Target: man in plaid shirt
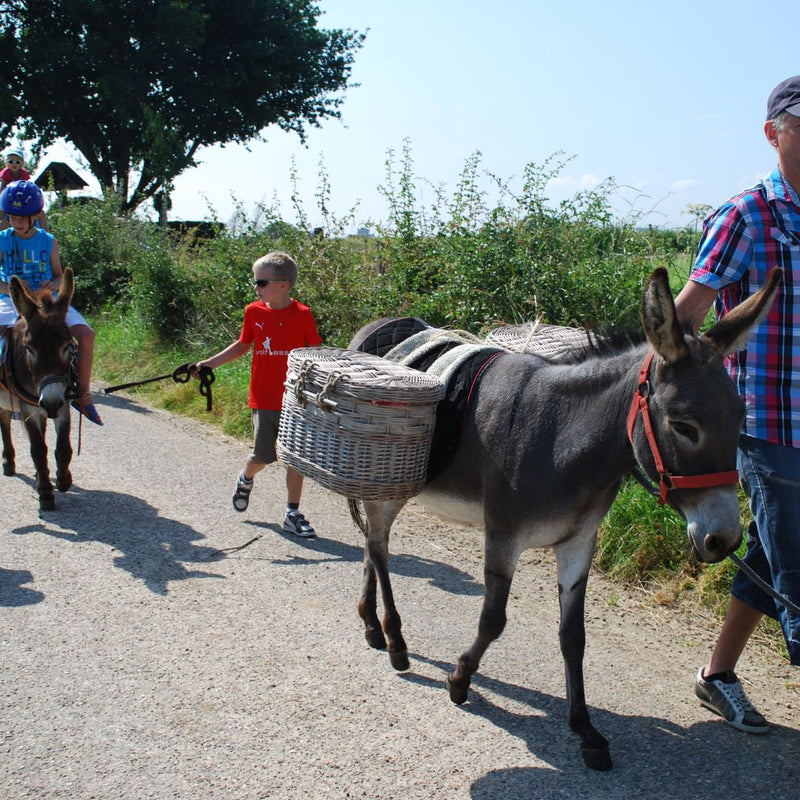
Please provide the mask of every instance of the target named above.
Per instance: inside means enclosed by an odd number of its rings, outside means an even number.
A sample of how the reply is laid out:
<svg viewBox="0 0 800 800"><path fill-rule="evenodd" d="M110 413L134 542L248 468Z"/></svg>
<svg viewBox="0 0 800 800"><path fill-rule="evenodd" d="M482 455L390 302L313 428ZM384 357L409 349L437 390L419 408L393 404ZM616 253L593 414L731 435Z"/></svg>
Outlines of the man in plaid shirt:
<svg viewBox="0 0 800 800"><path fill-rule="evenodd" d="M746 564L792 603L800 602L800 339L800 227L800 75L781 82L769 96L764 133L778 156L778 167L757 184L721 205L706 221L693 270L676 301L679 316L694 333L702 323L712 303L719 318L761 288L770 270L777 265L784 270L781 288L766 318L750 335L746 348L728 357L729 372L746 404L746 415L739 446L738 469L754 518L748 530ZM698 670L694 690L701 703L727 720L732 726L750 733L766 733L769 725L749 700L733 669L763 614L780 620L792 665L800 666L800 617L785 610L740 570L734 578L727 616L708 664Z"/></svg>

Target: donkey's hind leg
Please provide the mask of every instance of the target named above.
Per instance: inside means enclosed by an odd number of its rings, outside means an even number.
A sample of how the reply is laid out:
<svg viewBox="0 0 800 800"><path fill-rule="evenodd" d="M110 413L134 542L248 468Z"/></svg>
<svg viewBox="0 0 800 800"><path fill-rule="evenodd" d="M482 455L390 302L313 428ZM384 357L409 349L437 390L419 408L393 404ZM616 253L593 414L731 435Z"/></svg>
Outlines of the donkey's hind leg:
<svg viewBox="0 0 800 800"><path fill-rule="evenodd" d="M576 537L568 540L555 548L557 563L560 612L559 635L560 647L565 664L566 680L567 719L570 729L580 738L582 755L587 766L596 770L610 770L612 765L608 742L591 724L585 698L583 664L585 645L585 596L589 569L594 550L596 536L592 535L587 542L583 537Z"/></svg>
<svg viewBox="0 0 800 800"><path fill-rule="evenodd" d="M388 544L391 526L397 515L405 504L404 500L391 501L365 501L364 506L367 518L367 524L362 594L359 603L359 613L365 624L365 634L370 646L381 649L385 646L388 651L392 666L400 672L409 668L407 646L401 632L402 623L394 601L388 566L389 553ZM377 584L380 585L385 613L381 624L377 618Z"/></svg>
<svg viewBox="0 0 800 800"><path fill-rule="evenodd" d="M467 700L472 675L478 670L481 658L490 644L502 634L507 620L506 611L509 594L518 556L509 557L508 553L501 548L492 546L490 538L487 533L486 560L484 571L485 590L477 637L470 648L459 656L456 668L448 675L447 684L450 698L454 703L461 704Z"/></svg>

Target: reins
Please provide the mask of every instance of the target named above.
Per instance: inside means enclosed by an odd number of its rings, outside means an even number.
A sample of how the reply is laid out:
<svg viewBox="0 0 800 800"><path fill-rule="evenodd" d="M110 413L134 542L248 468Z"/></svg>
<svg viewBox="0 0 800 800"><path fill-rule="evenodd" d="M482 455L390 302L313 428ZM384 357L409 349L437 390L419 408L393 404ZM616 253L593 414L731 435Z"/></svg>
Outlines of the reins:
<svg viewBox="0 0 800 800"><path fill-rule="evenodd" d="M171 378L175 383L187 383L190 379L193 372L197 371L200 384L199 389L200 394L206 398L206 409L209 413L212 409L212 395L211 386L216 378L211 367L203 366L198 370L196 364L186 363L179 366L170 373L142 380L129 382L105 388L101 390L104 395L108 395L120 390Z"/></svg>
<svg viewBox="0 0 800 800"><path fill-rule="evenodd" d="M705 488L738 483L738 471L734 470L690 476L673 476L665 469L654 433L650 415L648 399L650 395L649 371L655 354L651 350L646 357L640 370L638 383L627 419L627 432L629 440L633 445L633 433L637 416L641 413L643 425L659 477L659 487L655 486L637 465L632 471L633 477L652 495L658 498L659 505L669 504L674 508L668 497L670 491L674 488ZM753 570L736 553L731 553L727 556L760 588L785 608L793 613L800 615L800 608L790 600L779 593Z"/></svg>

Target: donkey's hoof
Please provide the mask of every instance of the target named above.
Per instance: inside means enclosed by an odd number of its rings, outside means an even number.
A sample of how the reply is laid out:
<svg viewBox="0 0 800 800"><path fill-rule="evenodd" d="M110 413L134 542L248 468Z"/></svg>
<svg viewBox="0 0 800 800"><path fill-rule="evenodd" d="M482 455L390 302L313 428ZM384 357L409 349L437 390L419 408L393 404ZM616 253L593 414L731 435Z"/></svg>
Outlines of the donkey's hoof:
<svg viewBox="0 0 800 800"><path fill-rule="evenodd" d="M59 476L57 480L57 487L60 492L64 492L68 491L71 487L73 482L71 474L64 476Z"/></svg>
<svg viewBox="0 0 800 800"><path fill-rule="evenodd" d="M397 671L405 671L410 668L410 664L407 651L394 652L390 650L389 655L391 666Z"/></svg>
<svg viewBox="0 0 800 800"><path fill-rule="evenodd" d="M15 464L11 463L3 463L3 474L6 476L14 476L16 473Z"/></svg>
<svg viewBox="0 0 800 800"><path fill-rule="evenodd" d="M45 497L40 497L39 506L39 511L53 511L56 507L55 499L53 495Z"/></svg>
<svg viewBox="0 0 800 800"><path fill-rule="evenodd" d="M607 771L612 769L612 760L610 754L610 750L608 746L602 747L596 747L582 746L581 751L586 766L594 770L603 771Z"/></svg>
<svg viewBox="0 0 800 800"><path fill-rule="evenodd" d="M365 631L365 637L370 647L380 650L386 650L387 644L383 632L379 629L373 629Z"/></svg>
<svg viewBox="0 0 800 800"><path fill-rule="evenodd" d="M468 686L464 686L454 678L454 673L451 673L447 679L447 686L450 698L453 703L460 705L466 702L468 695Z"/></svg>

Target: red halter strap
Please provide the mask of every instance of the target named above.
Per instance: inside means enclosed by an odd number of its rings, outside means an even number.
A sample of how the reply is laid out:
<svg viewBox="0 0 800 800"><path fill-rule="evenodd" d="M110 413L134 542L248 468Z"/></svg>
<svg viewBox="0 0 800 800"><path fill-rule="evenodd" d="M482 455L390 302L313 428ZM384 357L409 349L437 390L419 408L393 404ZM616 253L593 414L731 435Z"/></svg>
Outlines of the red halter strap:
<svg viewBox="0 0 800 800"><path fill-rule="evenodd" d="M640 370L638 383L629 412L627 420L627 435L632 445L636 417L641 413L645 433L659 478L659 504L662 505L668 502L668 494L673 489L706 488L714 486L733 484L738 482L738 470L687 476L673 476L665 468L655 436L649 411L648 400L650 393L649 373L655 353L651 351L645 358Z"/></svg>

